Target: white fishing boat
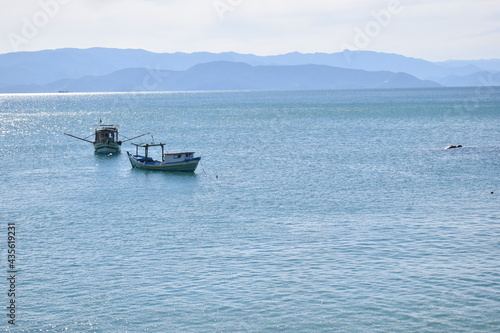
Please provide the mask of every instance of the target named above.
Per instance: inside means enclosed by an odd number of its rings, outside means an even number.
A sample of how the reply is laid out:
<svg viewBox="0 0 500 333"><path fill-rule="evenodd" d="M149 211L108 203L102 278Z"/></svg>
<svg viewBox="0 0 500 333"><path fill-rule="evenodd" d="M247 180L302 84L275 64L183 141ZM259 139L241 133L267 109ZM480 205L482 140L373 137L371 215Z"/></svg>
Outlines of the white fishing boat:
<svg viewBox="0 0 500 333"><path fill-rule="evenodd" d="M100 124L96 126L94 134L94 141L88 140L88 137L84 138L78 137L72 134L64 133L64 134L80 140L81 140L94 144L94 152L97 154L103 154L107 155L112 154L117 154L121 152L121 147L122 143L140 137L149 133L145 133L138 136L121 141L119 139L118 125L110 125Z"/></svg>
<svg viewBox="0 0 500 333"><path fill-rule="evenodd" d="M202 157L194 157L194 152L188 152L166 153L164 149L165 143L133 143L136 147L136 154L133 155L127 151L130 162L133 168L143 169L147 170L164 171L194 172L196 169ZM155 160L149 156L149 147L161 147L161 160ZM139 148L144 148L144 154L139 156Z"/></svg>

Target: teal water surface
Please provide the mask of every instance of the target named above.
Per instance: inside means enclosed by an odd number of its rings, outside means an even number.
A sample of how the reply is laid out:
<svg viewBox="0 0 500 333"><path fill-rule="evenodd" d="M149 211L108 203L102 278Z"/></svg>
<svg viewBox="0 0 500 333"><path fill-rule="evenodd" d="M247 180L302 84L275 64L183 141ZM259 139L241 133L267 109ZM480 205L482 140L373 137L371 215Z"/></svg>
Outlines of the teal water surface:
<svg viewBox="0 0 500 333"><path fill-rule="evenodd" d="M7 323L7 279L1 285L4 330L22 332L500 332L500 125L500 88L458 88L383 90L155 93L111 94L0 95L1 217L5 232L1 268L7 278L7 223L15 223L17 234L16 327ZM195 174L149 172L130 168L125 151L134 149L129 142L123 144L123 153L115 156L95 156L91 145L62 134L90 135L99 120L120 125L120 133L129 137L150 131L156 141L166 142L169 151L195 151L203 159ZM460 143L462 149L442 149ZM152 140L150 136L132 141Z"/></svg>

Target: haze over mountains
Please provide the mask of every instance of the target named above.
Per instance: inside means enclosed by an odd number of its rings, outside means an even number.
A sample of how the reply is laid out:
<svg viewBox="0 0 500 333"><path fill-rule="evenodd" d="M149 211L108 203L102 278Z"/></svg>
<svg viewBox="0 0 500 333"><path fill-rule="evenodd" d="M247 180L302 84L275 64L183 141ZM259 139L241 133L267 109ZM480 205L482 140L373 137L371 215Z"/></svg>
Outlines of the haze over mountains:
<svg viewBox="0 0 500 333"><path fill-rule="evenodd" d="M260 56L230 52L222 53L155 53L142 50L94 48L90 49L63 49L0 54L0 93L26 93L67 91L74 92L144 91L241 90L283 89L342 89L365 88L399 88L416 87L500 85L500 59L484 60L433 62L392 54L363 51L347 51L331 54L319 53L309 54L293 53L271 56Z"/></svg>

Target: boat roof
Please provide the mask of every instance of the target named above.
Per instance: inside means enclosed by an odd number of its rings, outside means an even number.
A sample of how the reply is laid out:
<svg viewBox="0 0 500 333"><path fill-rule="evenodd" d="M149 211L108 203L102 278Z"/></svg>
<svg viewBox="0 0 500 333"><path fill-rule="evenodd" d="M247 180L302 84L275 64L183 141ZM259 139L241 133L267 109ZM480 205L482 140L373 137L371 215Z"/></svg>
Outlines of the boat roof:
<svg viewBox="0 0 500 333"><path fill-rule="evenodd" d="M101 128L96 128L97 133L98 132L102 132L109 131L118 132L118 129L115 127L103 127Z"/></svg>
<svg viewBox="0 0 500 333"><path fill-rule="evenodd" d="M176 153L165 153L162 155L172 155L187 154L193 154L196 152L178 152Z"/></svg>
<svg viewBox="0 0 500 333"><path fill-rule="evenodd" d="M114 125L97 125L96 124L95 129L97 132L106 131L111 131L118 132L118 127Z"/></svg>
<svg viewBox="0 0 500 333"><path fill-rule="evenodd" d="M164 143L133 143L131 144L139 147L144 147L159 146L163 146L166 144Z"/></svg>
<svg viewBox="0 0 500 333"><path fill-rule="evenodd" d="M117 124L98 124L94 126L97 127L112 127L116 128L120 126Z"/></svg>

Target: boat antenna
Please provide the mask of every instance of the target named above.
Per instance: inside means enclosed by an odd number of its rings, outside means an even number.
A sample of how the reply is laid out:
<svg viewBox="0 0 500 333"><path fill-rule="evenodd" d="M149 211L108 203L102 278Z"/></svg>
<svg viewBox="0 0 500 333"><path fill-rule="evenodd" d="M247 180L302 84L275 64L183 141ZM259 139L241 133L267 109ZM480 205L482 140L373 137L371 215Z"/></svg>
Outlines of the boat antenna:
<svg viewBox="0 0 500 333"><path fill-rule="evenodd" d="M154 137L155 136L151 135L152 139L152 143L154 144Z"/></svg>
<svg viewBox="0 0 500 333"><path fill-rule="evenodd" d="M100 118L100 120L99 124L102 124L102 118Z"/></svg>

